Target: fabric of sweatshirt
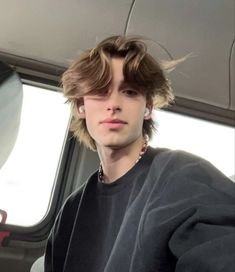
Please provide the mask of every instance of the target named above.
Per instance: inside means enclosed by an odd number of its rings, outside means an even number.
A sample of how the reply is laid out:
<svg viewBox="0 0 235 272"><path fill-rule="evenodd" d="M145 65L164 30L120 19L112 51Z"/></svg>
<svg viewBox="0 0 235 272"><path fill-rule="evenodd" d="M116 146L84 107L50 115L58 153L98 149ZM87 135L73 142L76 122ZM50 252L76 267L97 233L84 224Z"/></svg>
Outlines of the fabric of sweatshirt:
<svg viewBox="0 0 235 272"><path fill-rule="evenodd" d="M235 184L207 161L194 155L181 151L173 151L166 149L149 147L147 151L138 163L130 170L120 178L111 184L103 184L98 181L98 171L91 175L87 182L67 199L58 215L48 240L45 256L45 272L178 272L235 272Z"/></svg>

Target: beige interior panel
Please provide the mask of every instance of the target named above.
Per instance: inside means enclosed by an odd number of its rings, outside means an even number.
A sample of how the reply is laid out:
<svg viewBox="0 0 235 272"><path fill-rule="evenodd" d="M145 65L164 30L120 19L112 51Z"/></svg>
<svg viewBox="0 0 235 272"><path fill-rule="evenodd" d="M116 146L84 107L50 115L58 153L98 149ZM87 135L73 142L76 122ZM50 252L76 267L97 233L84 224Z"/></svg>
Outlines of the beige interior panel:
<svg viewBox="0 0 235 272"><path fill-rule="evenodd" d="M35 59L58 65L67 65L68 61L79 53L79 50L83 50L93 46L104 38L111 35L123 33L130 6L132 1L128 0L111 1L105 0L88 0L72 0L68 1L56 0L43 0L39 1L35 0L28 1L24 0L19 1L15 0L9 1L5 0L1 1L0 18L0 50L18 55Z"/></svg>
<svg viewBox="0 0 235 272"><path fill-rule="evenodd" d="M128 33L133 34L141 34L151 38L160 43L167 48L174 58L179 58L192 52L192 56L168 76L172 79L176 95L182 97L192 99L196 101L203 102L224 108L228 108L229 104L229 59L231 47L234 37L235 20L234 9L234 0L227 0L223 1L217 0L204 0L197 1L179 0L175 1L169 0L163 0L159 1L151 0L147 1L137 0L134 7L128 28ZM158 48L154 54L158 57Z"/></svg>

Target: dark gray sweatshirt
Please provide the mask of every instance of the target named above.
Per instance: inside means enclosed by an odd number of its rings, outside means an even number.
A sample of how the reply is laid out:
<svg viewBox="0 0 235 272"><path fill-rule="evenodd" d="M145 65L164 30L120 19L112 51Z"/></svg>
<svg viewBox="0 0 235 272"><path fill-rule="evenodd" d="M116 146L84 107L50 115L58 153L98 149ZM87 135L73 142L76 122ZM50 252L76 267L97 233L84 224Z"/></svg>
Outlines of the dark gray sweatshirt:
<svg viewBox="0 0 235 272"><path fill-rule="evenodd" d="M222 271L235 272L235 184L226 177L208 162L201 158L185 152L149 148L141 160L129 171L114 183L108 184L99 184L97 172L92 175L85 184L68 198L59 213L48 240L45 261L45 272L159 272L217 272Z"/></svg>

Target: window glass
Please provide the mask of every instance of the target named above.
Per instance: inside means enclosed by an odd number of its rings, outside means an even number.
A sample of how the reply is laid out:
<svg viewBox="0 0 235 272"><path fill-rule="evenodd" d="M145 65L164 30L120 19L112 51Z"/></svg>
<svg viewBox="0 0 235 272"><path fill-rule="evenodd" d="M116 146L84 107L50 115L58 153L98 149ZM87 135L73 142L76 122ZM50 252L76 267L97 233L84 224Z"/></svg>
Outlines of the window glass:
<svg viewBox="0 0 235 272"><path fill-rule="evenodd" d="M24 84L23 91L23 103L20 127L16 143L7 161L0 170L0 209L7 211L7 219L6 223L9 224L24 226L31 226L41 221L47 212L54 183L58 164L62 150L70 116L69 106L65 103L65 99L61 93L30 86Z"/></svg>
<svg viewBox="0 0 235 272"><path fill-rule="evenodd" d="M231 127L186 116L162 110L158 110L153 112L154 119L156 123L157 131L149 144L153 146L166 147L173 149L181 149L198 155L208 160L222 172L233 180L234 180L235 166L235 129Z"/></svg>

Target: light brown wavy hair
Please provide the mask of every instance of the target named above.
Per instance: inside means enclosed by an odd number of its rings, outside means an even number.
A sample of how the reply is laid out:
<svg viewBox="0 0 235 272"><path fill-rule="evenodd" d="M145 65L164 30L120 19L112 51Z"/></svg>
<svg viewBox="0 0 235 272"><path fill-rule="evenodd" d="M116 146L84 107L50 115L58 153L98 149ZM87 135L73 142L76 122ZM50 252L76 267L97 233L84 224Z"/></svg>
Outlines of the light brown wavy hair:
<svg viewBox="0 0 235 272"><path fill-rule="evenodd" d="M74 61L64 73L62 77L62 84L65 97L71 102L71 107L73 112L73 116L71 124L71 130L79 141L84 143L89 148L95 151L96 147L95 141L90 135L87 129L85 119L80 119L77 113L78 107L83 104L83 99L84 95L102 92L107 92L112 80L112 72L110 62L111 58L124 58L123 73L125 82L136 89L146 97L147 104L157 108L165 107L174 100L174 96L168 80L165 75L164 68L164 63L157 62L147 51L147 46L141 37L113 36L102 41L94 48L86 50L80 55L79 59ZM149 120L144 120L143 127L143 136L147 135L150 139L155 126L152 119ZM177 61L167 62L165 69L173 68Z"/></svg>

